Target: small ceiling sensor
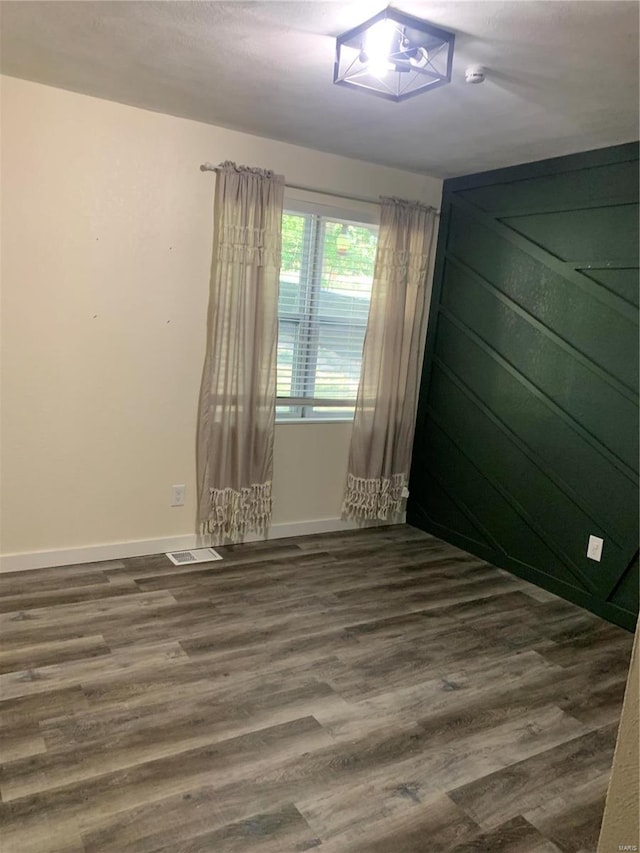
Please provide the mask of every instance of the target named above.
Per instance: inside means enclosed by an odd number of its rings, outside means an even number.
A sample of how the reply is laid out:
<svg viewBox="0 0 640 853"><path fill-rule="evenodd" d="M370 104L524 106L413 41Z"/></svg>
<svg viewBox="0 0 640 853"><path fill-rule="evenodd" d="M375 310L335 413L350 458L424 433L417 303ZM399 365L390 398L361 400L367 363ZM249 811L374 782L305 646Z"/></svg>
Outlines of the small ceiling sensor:
<svg viewBox="0 0 640 853"><path fill-rule="evenodd" d="M477 84L482 83L485 79L485 73L483 67L479 66L469 66L465 71L465 82L472 84Z"/></svg>

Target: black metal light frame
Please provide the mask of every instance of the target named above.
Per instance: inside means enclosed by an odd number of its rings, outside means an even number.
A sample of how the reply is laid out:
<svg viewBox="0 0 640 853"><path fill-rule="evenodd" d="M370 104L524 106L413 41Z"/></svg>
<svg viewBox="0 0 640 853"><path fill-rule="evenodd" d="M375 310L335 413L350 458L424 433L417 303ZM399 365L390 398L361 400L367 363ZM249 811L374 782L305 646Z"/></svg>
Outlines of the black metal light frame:
<svg viewBox="0 0 640 853"><path fill-rule="evenodd" d="M333 82L338 85L366 92L385 99L398 102L449 83L451 76L455 35L420 19L407 15L389 7L365 22L337 37ZM365 54L365 40L367 32L376 24L384 20L391 20L398 30L399 49L389 54L389 62L396 67L383 78L367 72L367 61L362 58ZM421 68L411 63L411 54L416 55L420 48L425 48L420 57L428 56Z"/></svg>

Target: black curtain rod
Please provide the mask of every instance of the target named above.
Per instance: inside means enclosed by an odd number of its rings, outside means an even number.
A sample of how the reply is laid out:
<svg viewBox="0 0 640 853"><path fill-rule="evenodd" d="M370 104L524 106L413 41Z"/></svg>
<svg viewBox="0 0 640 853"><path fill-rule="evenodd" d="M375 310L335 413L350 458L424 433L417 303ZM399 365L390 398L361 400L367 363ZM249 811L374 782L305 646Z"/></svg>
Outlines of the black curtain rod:
<svg viewBox="0 0 640 853"><path fill-rule="evenodd" d="M352 196L336 192L302 185L286 183L287 188L322 194L344 199L366 203L380 205L380 199L356 196ZM200 166L201 171L218 171L220 166L206 162Z"/></svg>
<svg viewBox="0 0 640 853"><path fill-rule="evenodd" d="M370 204L380 205L381 201L380 198L374 198L350 195L319 188L296 184L287 183L284 185L288 188L314 193L326 195L351 201L355 201ZM206 161L200 166L200 170L204 172L210 171L217 172L221 167ZM438 213L437 209L435 212Z"/></svg>

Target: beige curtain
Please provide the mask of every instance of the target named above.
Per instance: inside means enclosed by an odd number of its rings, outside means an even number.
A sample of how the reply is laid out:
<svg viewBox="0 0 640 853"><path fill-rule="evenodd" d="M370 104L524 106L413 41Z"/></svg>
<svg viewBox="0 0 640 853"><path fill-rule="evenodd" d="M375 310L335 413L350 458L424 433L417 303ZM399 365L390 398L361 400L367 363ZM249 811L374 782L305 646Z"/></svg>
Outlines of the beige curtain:
<svg viewBox="0 0 640 853"><path fill-rule="evenodd" d="M418 204L394 199L383 199L369 318L363 352L363 361L352 435L343 516L350 519L400 521L403 512L410 465L429 303L435 223L435 210Z"/></svg>
<svg viewBox="0 0 640 853"><path fill-rule="evenodd" d="M220 167L216 180L214 242L210 291L207 346L200 394L197 451L200 530L213 536L213 545L227 540L238 541L249 531L264 532L270 523L276 384L277 317L284 178L267 171L243 167L227 162Z"/></svg>

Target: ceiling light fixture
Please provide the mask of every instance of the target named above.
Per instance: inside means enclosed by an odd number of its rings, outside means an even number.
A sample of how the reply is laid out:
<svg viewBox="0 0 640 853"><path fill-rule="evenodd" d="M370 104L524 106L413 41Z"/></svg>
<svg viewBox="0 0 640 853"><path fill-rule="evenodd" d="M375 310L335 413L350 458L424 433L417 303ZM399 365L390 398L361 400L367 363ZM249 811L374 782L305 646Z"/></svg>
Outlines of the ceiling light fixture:
<svg viewBox="0 0 640 853"><path fill-rule="evenodd" d="M334 70L334 83L368 92L393 101L400 101L450 82L455 34L433 26L425 21L404 14L392 8L388 8L366 22L338 36L336 43L336 56Z"/></svg>

